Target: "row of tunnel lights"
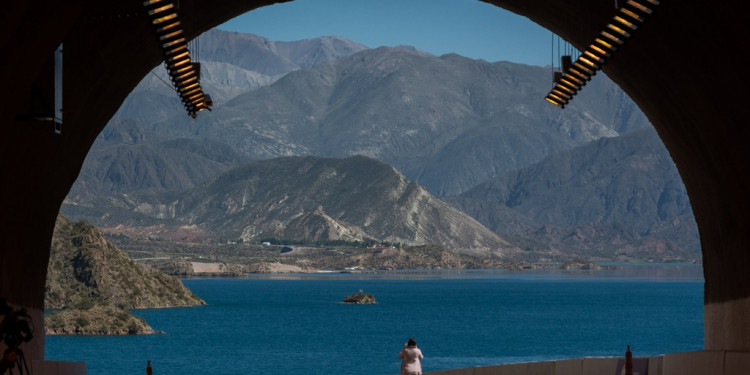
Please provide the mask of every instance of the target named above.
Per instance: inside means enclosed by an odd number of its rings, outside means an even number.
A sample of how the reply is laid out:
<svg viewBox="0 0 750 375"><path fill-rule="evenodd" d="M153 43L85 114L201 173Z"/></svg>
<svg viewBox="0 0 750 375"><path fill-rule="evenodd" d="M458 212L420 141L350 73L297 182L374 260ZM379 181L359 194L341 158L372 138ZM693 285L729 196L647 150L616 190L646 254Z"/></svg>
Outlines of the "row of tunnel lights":
<svg viewBox="0 0 750 375"><path fill-rule="evenodd" d="M653 11L652 7L659 5L659 0L628 0L589 47L573 63L570 56L562 56L562 72L556 72L554 80L556 84L544 99L555 105L564 108L578 91L590 80L607 60L624 42ZM211 107L213 103L209 95L205 94L200 85L200 64L191 62L186 38L181 25L175 4L170 0L148 0L143 2L159 39L165 58L164 63L173 84L190 116L195 118L198 112Z"/></svg>
<svg viewBox="0 0 750 375"><path fill-rule="evenodd" d="M563 56L561 63L562 72L556 72L554 80L556 84L545 98L549 102L563 109L581 89L611 56L631 35L645 19L649 15L653 13L653 7L659 5L659 0L628 0L618 11L615 17L573 63L570 56Z"/></svg>
<svg viewBox="0 0 750 375"><path fill-rule="evenodd" d="M173 85L189 115L193 118L197 117L197 112L207 109L209 110L213 103L209 95L204 93L200 85L200 64L191 61L188 46L188 40L184 33L174 2L170 0L146 0L143 4L154 27L164 54L164 63Z"/></svg>

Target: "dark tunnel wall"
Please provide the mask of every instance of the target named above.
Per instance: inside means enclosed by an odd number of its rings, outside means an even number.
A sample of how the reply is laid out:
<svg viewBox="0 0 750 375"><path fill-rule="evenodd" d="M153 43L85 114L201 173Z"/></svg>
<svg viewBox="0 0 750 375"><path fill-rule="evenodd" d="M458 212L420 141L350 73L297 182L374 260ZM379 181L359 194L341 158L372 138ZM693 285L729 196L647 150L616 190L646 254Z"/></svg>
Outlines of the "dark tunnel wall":
<svg viewBox="0 0 750 375"><path fill-rule="evenodd" d="M23 0L10 3L0 15L0 65L5 73L0 120L4 133L0 140L0 193L2 249L0 255L0 295L16 305L28 307L41 317L50 240L58 209L76 178L92 142L140 79L161 62L161 53L140 2L122 0L61 2L48 0L30 1ZM746 167L750 157L750 149L746 147L749 131L741 96L748 82L745 71L750 64L748 41L743 40L744 19L736 4L709 5L697 2L663 1L643 27L606 64L603 71L631 96L653 123L677 165L689 193L700 232L704 260L706 349L750 350L750 279L744 275L750 264L750 214L750 174ZM579 49L584 49L615 13L611 1L591 0L493 0L488 2L525 16L572 42ZM187 33L191 38L244 12L276 1L216 0L180 0L180 14ZM49 98L51 54L62 41L65 50L64 121L62 134L55 135L49 122L31 120L33 90ZM35 350L26 354L31 358L43 358L43 336L35 340Z"/></svg>

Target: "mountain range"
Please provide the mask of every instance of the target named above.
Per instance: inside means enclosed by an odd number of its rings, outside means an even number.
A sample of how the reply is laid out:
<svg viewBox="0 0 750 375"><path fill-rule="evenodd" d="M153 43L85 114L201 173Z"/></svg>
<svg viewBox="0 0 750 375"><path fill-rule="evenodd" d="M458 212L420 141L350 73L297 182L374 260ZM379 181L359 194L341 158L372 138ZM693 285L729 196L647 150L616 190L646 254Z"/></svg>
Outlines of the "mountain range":
<svg viewBox="0 0 750 375"><path fill-rule="evenodd" d="M571 148L604 137L612 137L634 129L649 126L648 121L631 101L610 81L600 76L592 80L573 105L561 111L541 100L549 89L549 73L548 69L503 62L489 63L452 55L437 57L413 49L381 47L362 51L350 56L289 73L274 83L235 97L210 116L200 116L191 127L182 119L157 126L168 128L174 136L210 139L228 143L236 151L253 159L264 159L295 155L314 155L326 157L369 156L390 164L437 196L460 193L498 174L530 165L553 153Z"/></svg>
<svg viewBox="0 0 750 375"><path fill-rule="evenodd" d="M550 69L504 62L489 63L452 54L438 57L408 47L367 49L355 43L298 42L303 53L288 52L286 56L311 55L308 45L327 46L319 55L339 57L304 69L303 60L292 64L283 56L273 60L290 69L285 75L265 75L242 67L244 61L271 53L274 42L257 37L215 30L205 34L201 47L204 69L202 83L215 99L216 109L193 120L184 114L172 90L152 74L147 76L124 103L92 150L119 145L121 139L130 144L143 143L154 144L179 138L224 143L241 155L254 160L296 155L311 155L327 157L369 156L390 164L437 196L457 194L501 173L530 165L551 154L604 137L610 137L650 125L645 117L620 89L602 75L596 76L563 112L541 100L551 86ZM263 75L263 85L227 77ZM140 181L126 190L160 187L159 182ZM214 63L232 68L232 74L213 71ZM222 53L223 49L211 45L232 45L234 54ZM342 52L329 52L328 46L340 44ZM238 54L235 65L225 59ZM108 169L107 165L92 165L96 170ZM256 67L264 72L279 73L266 68ZM131 181L114 181L117 186ZM288 43L286 51L296 46Z"/></svg>
<svg viewBox="0 0 750 375"><path fill-rule="evenodd" d="M99 137L62 208L68 215L106 225L116 222L150 226L166 223L207 223L199 229L214 233L222 220L199 208L197 191L223 181L239 191L248 187L221 174L260 168L259 161L273 159L265 170L270 181L286 187L274 170L295 156L318 156L332 164L331 157L368 166L374 158L394 167L408 183L461 209L495 232L504 245L509 241L517 248L568 251L577 249L610 257L618 251L646 256L655 248L669 248L667 259L695 259L700 248L686 193L664 146L652 128L635 104L605 75L597 75L564 111L548 104L542 99L552 85L550 68L469 59L453 54L434 56L410 47L370 49L342 38L324 38L295 42L274 42L257 36L213 30L200 37L202 84L215 98L215 110L191 120L182 111L172 90L157 78L160 67L143 79ZM643 163L647 177L635 180L616 175L621 169L596 164L613 155L638 154L659 162ZM328 217L341 219L326 208L304 206L310 222L327 229ZM415 240L420 237L364 231L363 238ZM238 237L252 238L239 223L226 224ZM294 232L301 236L315 236L315 226ZM641 141L616 142L633 132ZM590 202L576 198L595 195L607 197ZM292 233L288 221L282 221L284 237ZM260 233L273 233L268 225L253 228ZM265 211L263 217L281 217L279 212ZM453 240L457 243L472 244L472 239ZM563 182L579 178L580 185ZM573 155L592 153L592 159ZM133 202L147 202L139 210ZM569 165L555 164L568 157ZM357 154L368 158L345 159ZM561 179L550 186L550 178ZM156 214L155 207L167 210ZM406 223L404 217L392 221Z"/></svg>
<svg viewBox="0 0 750 375"><path fill-rule="evenodd" d="M552 156L534 165L493 178L457 196L443 199L475 218L489 228L520 246L532 249L556 249L568 254L585 254L589 257L612 258L613 256L646 259L650 256L664 260L700 260L699 237L686 190L668 152L662 147L654 128L645 128L615 138L605 138Z"/></svg>
<svg viewBox="0 0 750 375"><path fill-rule="evenodd" d="M152 190L133 193L118 199L111 198L86 210L79 206L78 215L94 221L111 233L134 213L146 218L151 226L195 227L195 237L225 238L257 243L264 239L319 241L324 240L339 240L349 242L377 241L409 245L438 244L470 254L499 250L510 244L468 216L438 199L385 163L361 156L342 159L307 157L289 157L253 162L228 170L209 182L188 190L159 192ZM110 216L115 212L124 212L122 217ZM99 207L108 207L103 212Z"/></svg>

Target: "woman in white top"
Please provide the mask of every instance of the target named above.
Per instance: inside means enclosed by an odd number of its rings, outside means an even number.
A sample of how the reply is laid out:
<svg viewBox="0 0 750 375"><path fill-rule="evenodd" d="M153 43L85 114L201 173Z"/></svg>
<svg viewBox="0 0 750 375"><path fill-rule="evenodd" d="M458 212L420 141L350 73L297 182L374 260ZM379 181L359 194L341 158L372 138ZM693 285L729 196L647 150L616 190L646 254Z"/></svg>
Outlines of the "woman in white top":
<svg viewBox="0 0 750 375"><path fill-rule="evenodd" d="M399 357L402 358L401 375L422 375L422 370L420 360L424 358L422 352L417 346L416 340L412 337L404 345L404 347L399 354Z"/></svg>

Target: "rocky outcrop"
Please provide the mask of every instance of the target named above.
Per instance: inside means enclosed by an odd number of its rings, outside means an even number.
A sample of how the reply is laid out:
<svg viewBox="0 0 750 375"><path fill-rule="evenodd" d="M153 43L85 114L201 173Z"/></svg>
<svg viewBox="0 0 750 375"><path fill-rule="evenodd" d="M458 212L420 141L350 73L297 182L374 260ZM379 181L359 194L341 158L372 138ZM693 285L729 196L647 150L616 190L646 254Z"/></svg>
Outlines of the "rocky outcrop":
<svg viewBox="0 0 750 375"><path fill-rule="evenodd" d="M351 295L345 297L343 302L349 304L375 304L376 302L375 297L371 294L364 293L360 289L358 292Z"/></svg>
<svg viewBox="0 0 750 375"><path fill-rule="evenodd" d="M60 214L55 227L51 248L45 297L45 309L63 309L45 316L45 323L48 334L133 334L154 333L144 320L131 315L129 309L174 307L206 304L182 284L179 279L135 262L113 244L96 228L85 222L72 223Z"/></svg>
<svg viewBox="0 0 750 375"><path fill-rule="evenodd" d="M565 270L600 270L606 268L594 263L579 259L574 260L570 260L560 264L558 268Z"/></svg>
<svg viewBox="0 0 750 375"><path fill-rule="evenodd" d="M68 309L50 314L45 319L45 334L50 335L129 335L158 333L149 326L144 319L136 316L126 310L117 308L113 306L103 306L99 305L86 309Z"/></svg>
<svg viewBox="0 0 750 375"><path fill-rule="evenodd" d="M96 227L84 222L72 223L60 214L55 229L51 249L45 298L45 308L50 309L75 308L81 305L111 305L127 309L156 308L200 305L205 303L185 287L178 278L167 275L148 266L137 263L108 240L104 236Z"/></svg>
<svg viewBox="0 0 750 375"><path fill-rule="evenodd" d="M186 260L178 259L166 262L159 265L158 269L163 272L170 275L181 276L186 276L194 274L194 270L192 262Z"/></svg>

